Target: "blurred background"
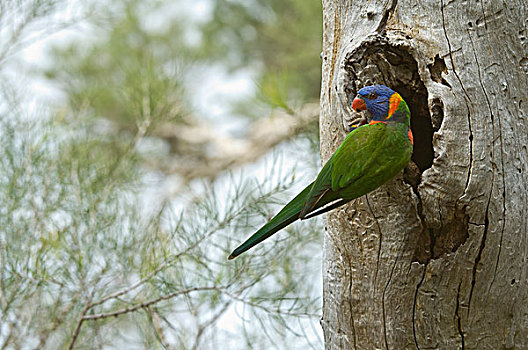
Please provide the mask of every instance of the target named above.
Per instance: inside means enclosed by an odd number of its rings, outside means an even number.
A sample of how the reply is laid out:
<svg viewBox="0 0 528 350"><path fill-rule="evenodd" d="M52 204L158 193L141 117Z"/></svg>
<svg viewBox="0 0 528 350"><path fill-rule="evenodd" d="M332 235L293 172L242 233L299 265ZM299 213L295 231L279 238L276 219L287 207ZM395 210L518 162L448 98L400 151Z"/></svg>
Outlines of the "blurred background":
<svg viewBox="0 0 528 350"><path fill-rule="evenodd" d="M0 201L0 349L124 349L322 349L322 332L320 328L322 223L319 217L295 224L233 261L226 260L231 250L248 237L314 178L320 165L318 135L322 26L320 1L297 0L217 0L127 1L6 0L0 3Z"/></svg>

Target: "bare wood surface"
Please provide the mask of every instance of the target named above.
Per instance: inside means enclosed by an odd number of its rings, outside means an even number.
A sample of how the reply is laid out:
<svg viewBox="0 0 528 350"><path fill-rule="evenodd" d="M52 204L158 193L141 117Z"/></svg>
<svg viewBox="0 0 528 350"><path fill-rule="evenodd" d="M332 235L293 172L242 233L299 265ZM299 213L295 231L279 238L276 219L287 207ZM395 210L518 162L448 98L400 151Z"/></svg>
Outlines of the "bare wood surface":
<svg viewBox="0 0 528 350"><path fill-rule="evenodd" d="M528 129L528 5L522 1L403 0L383 1L323 0L323 71L321 97L321 146L323 161L327 160L341 141L342 121L350 116L349 100L364 84L381 83L396 89L410 105L415 139L414 168L377 190L328 215L325 239L323 327L326 349L528 349L528 293L527 266L528 248L527 153Z"/></svg>

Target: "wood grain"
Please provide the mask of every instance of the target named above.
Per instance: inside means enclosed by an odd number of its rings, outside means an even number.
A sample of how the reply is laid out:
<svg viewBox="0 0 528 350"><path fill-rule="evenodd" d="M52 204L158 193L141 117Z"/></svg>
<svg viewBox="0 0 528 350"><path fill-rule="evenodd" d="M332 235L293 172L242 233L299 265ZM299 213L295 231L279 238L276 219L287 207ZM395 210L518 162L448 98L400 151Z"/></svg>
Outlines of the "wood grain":
<svg viewBox="0 0 528 350"><path fill-rule="evenodd" d="M328 349L528 349L528 199L527 195L528 169L528 5L524 1L429 0L367 1L323 0L324 29L320 127L322 159L326 161L342 140L343 120L351 117L349 101L361 86L382 82L398 91L411 107L415 140L415 182L402 175L375 191L328 215L324 249L324 300L322 324Z"/></svg>

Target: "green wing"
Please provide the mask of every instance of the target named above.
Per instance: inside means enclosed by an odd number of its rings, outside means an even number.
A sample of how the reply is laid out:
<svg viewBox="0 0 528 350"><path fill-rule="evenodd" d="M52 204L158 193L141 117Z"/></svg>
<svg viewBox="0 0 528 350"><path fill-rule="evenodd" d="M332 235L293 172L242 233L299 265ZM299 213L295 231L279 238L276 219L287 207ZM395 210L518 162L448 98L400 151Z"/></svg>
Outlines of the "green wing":
<svg viewBox="0 0 528 350"><path fill-rule="evenodd" d="M308 213L309 213L321 206L321 204L323 197L333 195L331 189L332 163L330 159L321 170L318 175L316 179L311 186L310 190L306 196L302 209L300 213L300 218L305 219ZM329 201L324 201L327 203Z"/></svg>
<svg viewBox="0 0 528 350"><path fill-rule="evenodd" d="M366 125L357 129L354 134L350 133L331 159L332 163L332 178L331 187L333 191L339 191L349 186L363 177L371 175L371 170L373 165L378 162L383 144L387 135L387 125L383 123L378 123L370 125Z"/></svg>
<svg viewBox="0 0 528 350"><path fill-rule="evenodd" d="M382 123L362 126L349 133L334 154L325 165L314 182L311 189L306 198L300 217L304 219L314 215L307 215L320 207L341 198L345 200L337 203L340 205L331 206L327 211L345 203L361 195L343 196L341 192L356 181L364 177L369 175L369 171L375 162L377 151L386 135L386 124Z"/></svg>

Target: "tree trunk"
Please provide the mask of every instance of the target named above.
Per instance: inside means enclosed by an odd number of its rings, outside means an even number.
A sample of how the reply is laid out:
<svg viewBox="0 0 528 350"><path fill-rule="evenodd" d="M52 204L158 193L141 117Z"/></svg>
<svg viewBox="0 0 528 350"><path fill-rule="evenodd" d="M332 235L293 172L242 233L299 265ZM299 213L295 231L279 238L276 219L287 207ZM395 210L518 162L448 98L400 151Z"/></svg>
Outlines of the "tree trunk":
<svg viewBox="0 0 528 350"><path fill-rule="evenodd" d="M350 101L362 86L381 83L399 92L410 106L415 143L413 161L403 174L377 190L328 215L325 241L323 325L326 349L528 349L528 285L527 277L528 235L527 165L528 123L528 6L525 1L465 0L323 0L324 33L321 102L321 143L323 162L329 158L343 138L343 123L351 114Z"/></svg>

